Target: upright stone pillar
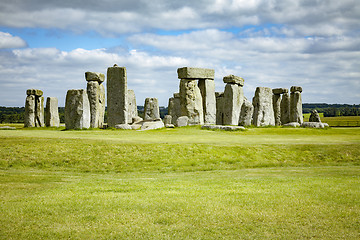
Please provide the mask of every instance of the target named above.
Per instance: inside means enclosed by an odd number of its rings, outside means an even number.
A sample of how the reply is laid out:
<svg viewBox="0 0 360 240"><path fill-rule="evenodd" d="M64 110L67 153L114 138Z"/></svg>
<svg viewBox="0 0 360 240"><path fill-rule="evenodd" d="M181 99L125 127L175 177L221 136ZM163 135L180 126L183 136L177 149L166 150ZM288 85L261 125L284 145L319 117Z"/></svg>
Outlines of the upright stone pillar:
<svg viewBox="0 0 360 240"><path fill-rule="evenodd" d="M28 95L26 98L25 106L24 123L24 127L35 127L35 95Z"/></svg>
<svg viewBox="0 0 360 240"><path fill-rule="evenodd" d="M45 124L48 127L58 127L60 126L60 122L58 110L58 99L55 97L47 97L46 105Z"/></svg>
<svg viewBox="0 0 360 240"><path fill-rule="evenodd" d="M202 97L203 110L204 118L204 124L216 124L216 106L215 87L215 83L214 79L199 79L198 82L198 86L200 90Z"/></svg>
<svg viewBox="0 0 360 240"><path fill-rule="evenodd" d="M249 101L245 98L241 108L239 123L240 126L250 126L252 122L253 112L254 108L251 102Z"/></svg>
<svg viewBox="0 0 360 240"><path fill-rule="evenodd" d="M309 118L309 122L320 122L321 124L321 119L316 109L314 109L314 111L313 109Z"/></svg>
<svg viewBox="0 0 360 240"><path fill-rule="evenodd" d="M173 97L169 98L168 109L168 114L172 116L172 124L174 124L175 126L177 118L179 118L181 115L180 102L180 98L179 93L175 93L174 92Z"/></svg>
<svg viewBox="0 0 360 240"><path fill-rule="evenodd" d="M224 92L224 96L223 109L224 114L223 123L225 125L238 125L240 116L241 109L244 99L243 87L244 85L244 79L240 77L232 75L224 76L223 80L226 84Z"/></svg>
<svg viewBox="0 0 360 240"><path fill-rule="evenodd" d="M302 88L298 86L292 86L290 90L291 94L290 95L290 121L293 122L297 122L300 124L304 123L303 122L302 107L302 100L301 96Z"/></svg>
<svg viewBox="0 0 360 240"><path fill-rule="evenodd" d="M104 124L105 104L105 89L103 84L102 83L104 82L105 78L104 74L100 73L92 72L87 72L86 71L85 76L87 83L87 93L89 100L91 117L90 120L90 127L93 128L102 128Z"/></svg>
<svg viewBox="0 0 360 240"><path fill-rule="evenodd" d="M288 91L288 89L285 90L287 91L283 93L282 96L280 107L281 109L281 121L282 125L289 123L290 123L290 97Z"/></svg>
<svg viewBox="0 0 360 240"><path fill-rule="evenodd" d="M224 103L224 93L222 92L217 92L215 93L216 99L216 124L219 125L223 125L223 119L224 115L223 110L224 106L223 101Z"/></svg>
<svg viewBox="0 0 360 240"><path fill-rule="evenodd" d="M275 124L276 126L280 126L282 125L281 116L281 94L289 92L288 91L288 89L284 88L277 88L272 90L273 92L273 108L274 112Z"/></svg>
<svg viewBox="0 0 360 240"><path fill-rule="evenodd" d="M128 101L127 80L126 67L120 67L115 64L113 67L109 67L107 71L107 99L108 127L114 127L118 124L127 124L128 122L127 115L128 117Z"/></svg>
<svg viewBox="0 0 360 240"><path fill-rule="evenodd" d="M137 104L136 103L136 98L134 90L132 90L128 89L128 119L128 123L132 123L132 120L133 118L138 116Z"/></svg>
<svg viewBox="0 0 360 240"><path fill-rule="evenodd" d="M147 98L145 99L144 110L144 120L153 120L158 119L160 118L160 114L158 100L157 98Z"/></svg>
<svg viewBox="0 0 360 240"><path fill-rule="evenodd" d="M66 129L75 129L90 128L90 105L88 97L86 92L83 88L78 90L69 90L67 91L65 107L65 123Z"/></svg>
<svg viewBox="0 0 360 240"><path fill-rule="evenodd" d="M255 93L255 95L253 99L254 110L253 117L253 125L258 127L259 126L274 126L275 124L274 113L273 109L272 96L272 89L267 87L257 87Z"/></svg>
<svg viewBox="0 0 360 240"><path fill-rule="evenodd" d="M178 76L180 80L180 95L181 115L189 117L189 125L200 125L204 124L205 117L204 112L202 94L200 88L198 87L197 80L204 80L211 81L214 77L214 69L196 68L184 67L177 70ZM215 97L215 90L214 93L210 93L212 84L207 83L209 82L204 82L199 84L204 87L202 87L205 98L206 106L208 101L212 101L215 103L214 99ZM206 119L214 123L214 119L213 118L215 109L205 107Z"/></svg>
<svg viewBox="0 0 360 240"><path fill-rule="evenodd" d="M43 93L41 90L35 89L28 89L26 93L27 93L27 96L25 106L24 126L27 127L44 127L44 98L42 97Z"/></svg>

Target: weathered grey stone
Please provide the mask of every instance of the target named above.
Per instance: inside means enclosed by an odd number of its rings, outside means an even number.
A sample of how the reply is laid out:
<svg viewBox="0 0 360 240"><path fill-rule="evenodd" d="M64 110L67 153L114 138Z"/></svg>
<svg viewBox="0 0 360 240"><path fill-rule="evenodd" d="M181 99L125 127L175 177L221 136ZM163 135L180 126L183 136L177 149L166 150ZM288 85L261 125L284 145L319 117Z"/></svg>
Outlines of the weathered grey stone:
<svg viewBox="0 0 360 240"><path fill-rule="evenodd" d="M150 130L163 128L165 127L163 121L160 119L157 120L147 121L146 120L142 123L141 130Z"/></svg>
<svg viewBox="0 0 360 240"><path fill-rule="evenodd" d="M320 122L303 122L301 125L301 127L308 128L324 128L324 124Z"/></svg>
<svg viewBox="0 0 360 240"><path fill-rule="evenodd" d="M135 116L134 118L133 116L131 123L134 124L138 123L144 120L142 119L144 118L138 117L140 116Z"/></svg>
<svg viewBox="0 0 360 240"><path fill-rule="evenodd" d="M165 124L165 127L168 128L175 128L175 125L173 124Z"/></svg>
<svg viewBox="0 0 360 240"><path fill-rule="evenodd" d="M282 125L281 118L281 95L279 94L273 94L273 106L274 114L275 124L276 126L280 126Z"/></svg>
<svg viewBox="0 0 360 240"><path fill-rule="evenodd" d="M240 116L239 121L239 125L242 126L250 126L252 122L252 120L254 108L251 102L249 101L245 98L241 108Z"/></svg>
<svg viewBox="0 0 360 240"><path fill-rule="evenodd" d="M78 90L69 90L67 91L65 107L65 123L66 129L75 129L90 128L90 107L89 100L85 89L80 89Z"/></svg>
<svg viewBox="0 0 360 240"><path fill-rule="evenodd" d="M137 104L136 103L136 98L134 90L130 90L129 88L128 93L128 123L131 123L133 118L134 117L138 116Z"/></svg>
<svg viewBox="0 0 360 240"><path fill-rule="evenodd" d="M97 81L88 81L87 84L87 93L89 100L91 117L90 120L90 127L93 128L102 128L104 124L105 104L105 90L104 86Z"/></svg>
<svg viewBox="0 0 360 240"><path fill-rule="evenodd" d="M144 120L154 120L160 118L160 112L159 108L158 99L156 98L147 98L145 99L144 110Z"/></svg>
<svg viewBox="0 0 360 240"><path fill-rule="evenodd" d="M239 124L239 120L241 108L244 100L244 96L243 89L242 87L236 84L231 84L227 83L225 87L224 93L223 106L223 124L226 125L237 125Z"/></svg>
<svg viewBox="0 0 360 240"><path fill-rule="evenodd" d="M224 114L223 110L224 104L224 93L222 92L217 92L215 93L216 99L216 124L218 125L222 125L223 123Z"/></svg>
<svg viewBox="0 0 360 240"><path fill-rule="evenodd" d="M236 84L240 86L244 86L244 79L240 77L233 75L230 75L223 77L223 82L225 83Z"/></svg>
<svg viewBox="0 0 360 240"><path fill-rule="evenodd" d="M199 80L198 81L198 86L200 90L202 97L203 110L204 118L204 124L215 124L216 122L216 107L215 88L215 84L214 80L205 79L201 79Z"/></svg>
<svg viewBox="0 0 360 240"><path fill-rule="evenodd" d="M60 122L58 110L58 99L55 97L47 97L46 106L46 112L45 117L46 115L45 124L48 127L58 127L60 126Z"/></svg>
<svg viewBox="0 0 360 240"><path fill-rule="evenodd" d="M290 97L290 121L293 122L303 123L302 107L302 103L301 92L299 91L294 91L296 92L291 92Z"/></svg>
<svg viewBox="0 0 360 240"><path fill-rule="evenodd" d="M128 100L127 93L128 95L127 82L127 76L125 67L119 67L115 64L113 67L109 67L107 71L107 110L108 126L113 127L118 124L126 124L128 120Z"/></svg>
<svg viewBox="0 0 360 240"><path fill-rule="evenodd" d="M283 93L280 105L281 117L281 123L284 124L285 124L290 122L290 97L288 93Z"/></svg>
<svg viewBox="0 0 360 240"><path fill-rule="evenodd" d="M286 88L274 88L276 89L272 89L274 95L275 94L281 94L288 93L288 89Z"/></svg>
<svg viewBox="0 0 360 240"><path fill-rule="evenodd" d="M330 127L328 123L323 123L324 127L326 128Z"/></svg>
<svg viewBox="0 0 360 240"><path fill-rule="evenodd" d="M179 93L174 93L174 97L170 98L169 97L168 110L168 114L172 116L172 124L176 124L176 122L177 118L181 116L180 98Z"/></svg>
<svg viewBox="0 0 360 240"><path fill-rule="evenodd" d="M132 130L133 128L128 124L116 124L115 127L116 129L127 130Z"/></svg>
<svg viewBox="0 0 360 240"><path fill-rule="evenodd" d="M137 130L141 129L142 125L143 124L135 123L137 124L132 124L131 127L133 130Z"/></svg>
<svg viewBox="0 0 360 240"><path fill-rule="evenodd" d="M285 127L300 127L300 124L297 122L292 122L288 123L282 125Z"/></svg>
<svg viewBox="0 0 360 240"><path fill-rule="evenodd" d="M293 86L290 88L290 92L292 93L299 92L301 93L302 91L302 87L298 86Z"/></svg>
<svg viewBox="0 0 360 240"><path fill-rule="evenodd" d="M43 127L45 126L44 121L44 97L41 96L41 97L36 96L35 99L35 109L36 107L35 114L35 126L38 127Z"/></svg>
<svg viewBox="0 0 360 240"><path fill-rule="evenodd" d="M197 84L196 80L181 79L180 82L180 97L181 115L184 116L188 116L189 120L189 125L202 125L204 122L203 113L202 98L200 90Z"/></svg>
<svg viewBox="0 0 360 240"><path fill-rule="evenodd" d="M24 122L24 127L35 127L35 112L36 108L35 107L35 95L28 95L26 98L25 105Z"/></svg>
<svg viewBox="0 0 360 240"><path fill-rule="evenodd" d="M26 92L28 96L30 95L34 95L40 97L43 95L43 91L38 89L27 89L27 92Z"/></svg>
<svg viewBox="0 0 360 240"><path fill-rule="evenodd" d="M317 111L318 110L313 110L311 113L310 117L309 118L309 122L321 122L320 116L319 115Z"/></svg>
<svg viewBox="0 0 360 240"><path fill-rule="evenodd" d="M217 129L221 130L230 131L245 130L245 128L241 126L231 126L215 125L204 125L200 128L205 129L207 129L212 130Z"/></svg>
<svg viewBox="0 0 360 240"><path fill-rule="evenodd" d="M85 72L85 77L86 81L96 81L100 83L100 84L105 81L105 75L103 73L93 72Z"/></svg>
<svg viewBox="0 0 360 240"><path fill-rule="evenodd" d="M253 117L253 125L258 127L259 126L274 126L275 124L274 113L273 109L272 96L272 89L267 87L257 87L255 93L255 95L253 99L254 110Z"/></svg>
<svg viewBox="0 0 360 240"><path fill-rule="evenodd" d="M0 130L16 130L16 127L6 126L0 126Z"/></svg>
<svg viewBox="0 0 360 240"><path fill-rule="evenodd" d="M164 123L165 125L170 124L172 124L172 116L170 115L165 115L164 118Z"/></svg>
<svg viewBox="0 0 360 240"><path fill-rule="evenodd" d="M179 80L180 79L214 79L214 73L215 73L214 69L198 68L186 67L182 67L184 68L178 68L177 71Z"/></svg>
<svg viewBox="0 0 360 240"><path fill-rule="evenodd" d="M181 127L188 126L189 124L189 118L186 116L179 116L181 117L177 118L176 125L177 127Z"/></svg>

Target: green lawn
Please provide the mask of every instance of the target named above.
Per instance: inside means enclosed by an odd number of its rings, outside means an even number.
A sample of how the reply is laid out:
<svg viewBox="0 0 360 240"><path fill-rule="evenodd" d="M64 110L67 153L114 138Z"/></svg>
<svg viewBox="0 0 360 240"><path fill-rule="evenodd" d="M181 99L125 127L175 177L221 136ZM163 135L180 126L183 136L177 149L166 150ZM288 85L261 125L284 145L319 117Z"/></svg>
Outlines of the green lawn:
<svg viewBox="0 0 360 240"><path fill-rule="evenodd" d="M85 239L279 239L360 239L360 128L303 129L281 128L250 128L245 131L230 132L202 130L198 127L181 128L144 131L97 130L75 131L62 131L58 129L25 129L0 131L0 239Z"/></svg>

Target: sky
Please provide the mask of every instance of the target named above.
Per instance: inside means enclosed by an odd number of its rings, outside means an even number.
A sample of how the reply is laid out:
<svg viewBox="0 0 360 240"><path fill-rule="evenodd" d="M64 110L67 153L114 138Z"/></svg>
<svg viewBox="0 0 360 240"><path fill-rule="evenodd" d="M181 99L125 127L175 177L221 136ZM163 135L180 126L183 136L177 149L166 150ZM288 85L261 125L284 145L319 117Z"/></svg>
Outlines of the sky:
<svg viewBox="0 0 360 240"><path fill-rule="evenodd" d="M135 90L137 105L143 105L146 97L157 97L161 106L167 106L169 97L179 90L179 81L176 68L187 67L215 68L215 79L216 91L223 92L225 85L222 80L224 76L231 74L245 78L244 95L251 100L257 86L273 88L299 86L303 88L302 98L304 103L337 103L360 104L360 2L356 0L185 0L102 0L0 0L0 106L22 107L25 103L26 89L33 88L44 90L44 97L58 97L60 107L65 105L66 92L70 89L86 89L85 71L106 73L108 68L115 64L126 67L127 71L128 88Z"/></svg>

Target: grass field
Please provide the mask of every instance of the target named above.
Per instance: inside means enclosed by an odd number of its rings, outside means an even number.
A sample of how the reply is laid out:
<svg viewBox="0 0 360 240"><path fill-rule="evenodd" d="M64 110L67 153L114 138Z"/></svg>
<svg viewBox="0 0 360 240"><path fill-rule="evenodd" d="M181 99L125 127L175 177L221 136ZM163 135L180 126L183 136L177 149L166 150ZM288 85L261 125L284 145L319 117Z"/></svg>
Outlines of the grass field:
<svg viewBox="0 0 360 240"><path fill-rule="evenodd" d="M229 132L202 130L198 127L180 128L145 131L98 130L72 131L62 131L58 129L25 129L0 131L0 239L42 239L46 238L97 239L310 239L360 239L360 128L301 129L281 128L250 128L245 131Z"/></svg>
<svg viewBox="0 0 360 240"><path fill-rule="evenodd" d="M319 113L319 115L321 119L321 121L329 124L329 126L334 127L360 127L360 116L348 116L330 117L325 117L324 118L323 113ZM308 121L310 116L310 114L303 114L304 118L304 121Z"/></svg>

